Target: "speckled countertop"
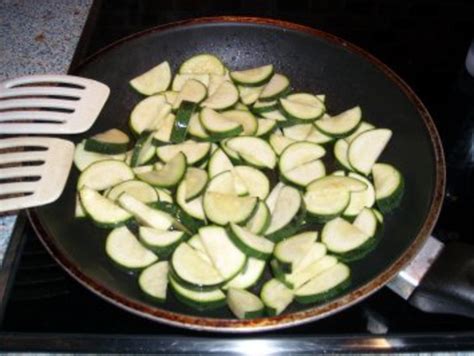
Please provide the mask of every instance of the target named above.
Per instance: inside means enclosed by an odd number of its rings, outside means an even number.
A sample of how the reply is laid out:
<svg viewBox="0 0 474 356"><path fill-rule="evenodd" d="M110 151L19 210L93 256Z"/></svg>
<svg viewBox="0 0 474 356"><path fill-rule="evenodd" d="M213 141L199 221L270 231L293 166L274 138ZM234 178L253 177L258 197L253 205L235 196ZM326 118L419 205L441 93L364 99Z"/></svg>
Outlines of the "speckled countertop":
<svg viewBox="0 0 474 356"><path fill-rule="evenodd" d="M67 72L92 4L94 0L0 0L0 81L18 76L37 73L63 73ZM16 219L16 215L0 216L0 266L9 241Z"/></svg>

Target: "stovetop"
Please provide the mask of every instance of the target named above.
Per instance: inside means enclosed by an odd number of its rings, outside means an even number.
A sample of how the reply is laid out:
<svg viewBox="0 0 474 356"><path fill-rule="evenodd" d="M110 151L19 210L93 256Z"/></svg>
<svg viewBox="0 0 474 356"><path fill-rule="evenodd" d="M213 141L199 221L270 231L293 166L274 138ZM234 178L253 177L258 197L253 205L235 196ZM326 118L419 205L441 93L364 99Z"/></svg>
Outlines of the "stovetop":
<svg viewBox="0 0 474 356"><path fill-rule="evenodd" d="M459 240L473 243L474 232L472 219L466 219L465 211L472 211L473 191L471 186L474 163L474 80L464 69L464 59L472 36L474 4L460 1L435 4L418 1L396 2L360 1L199 1L169 1L165 2L116 0L96 3L90 21L76 54L75 63L104 46L126 35L160 24L192 17L222 15L247 15L277 18L308 25L340 36L371 52L397 72L415 90L432 114L444 144L448 170L447 196L434 235L444 241ZM188 351L199 352L209 351L209 344L218 340L249 341L246 337L188 331L149 321L126 312L102 300L71 279L48 255L27 223L22 234L24 243L0 330L11 349L21 349L21 345L46 350L91 351L103 347L104 351L123 350L136 351L156 348L165 339L170 350L187 339ZM286 348L295 340L304 340L316 350L375 350L384 339L395 350L453 349L474 348L474 324L471 319L453 316L427 314L417 310L385 287L361 303L326 319L290 329L258 334L259 340L287 341ZM92 343L98 336L105 344ZM114 344L106 348L106 340Z"/></svg>

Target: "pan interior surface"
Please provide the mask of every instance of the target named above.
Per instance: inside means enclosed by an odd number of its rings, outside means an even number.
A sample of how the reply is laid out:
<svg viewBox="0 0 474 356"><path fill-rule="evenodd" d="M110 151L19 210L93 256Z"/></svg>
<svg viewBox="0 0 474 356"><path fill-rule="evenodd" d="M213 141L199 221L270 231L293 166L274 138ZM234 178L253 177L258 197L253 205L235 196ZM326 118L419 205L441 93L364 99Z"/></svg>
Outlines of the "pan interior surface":
<svg viewBox="0 0 474 356"><path fill-rule="evenodd" d="M391 128L394 134L380 161L392 163L401 170L406 180L404 197L399 208L385 219L382 236L376 249L361 260L351 263L352 283L345 293L329 300L324 305L301 305L294 303L280 318L238 322L226 308L202 312L190 308L176 301L170 292L165 304L152 303L140 291L135 276L119 269L108 260L104 252L105 238L109 230L97 228L90 223L74 220L75 189L78 173L76 169L71 173L65 191L57 202L33 211L30 215L43 242L64 267L85 285L113 302L141 315L178 325L206 329L247 329L285 326L314 319L343 308L382 286L387 280L379 277L390 268L417 240L420 244L425 237L419 234L433 210L433 198L439 184L436 179L438 170L432 138L417 107L400 86L375 64L342 44L323 36L319 36L274 24L258 24L246 22L216 22L212 23L193 23L147 32L120 42L99 53L79 68L74 74L98 80L108 85L111 90L110 98L92 129L73 138L75 143L93 134L115 127L128 131L129 111L143 98L128 86L128 81L164 60L168 60L174 72L182 61L198 53L217 54L230 69L240 69L272 63L276 71L288 75L295 91L325 94L329 113L334 114L357 105L361 106L364 119L380 127ZM332 143L327 148L332 152Z"/></svg>

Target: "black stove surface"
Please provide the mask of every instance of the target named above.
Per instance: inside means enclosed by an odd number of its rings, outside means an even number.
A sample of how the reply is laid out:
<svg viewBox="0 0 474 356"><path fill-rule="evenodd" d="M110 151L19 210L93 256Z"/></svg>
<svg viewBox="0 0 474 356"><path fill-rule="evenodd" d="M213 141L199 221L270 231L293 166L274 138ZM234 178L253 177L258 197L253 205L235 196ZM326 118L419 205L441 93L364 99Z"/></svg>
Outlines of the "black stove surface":
<svg viewBox="0 0 474 356"><path fill-rule="evenodd" d="M474 4L468 1L433 2L419 1L321 1L169 1L165 2L116 0L96 3L91 20L76 55L75 63L104 46L124 36L160 24L193 17L221 15L241 15L271 17L308 25L340 36L371 52L397 72L417 93L431 112L442 138L447 159L448 175L447 196L434 235L444 241L459 240L474 243L473 219L466 216L466 211L472 213L473 190L470 184L473 180L474 152L474 80L465 70L464 59L473 35L474 21ZM226 337L221 335L183 330L153 322L128 313L102 300L71 279L48 255L30 227L26 225L24 236L25 242L9 297L0 331L12 337L9 345L13 349L21 349L15 342L46 350L92 351L94 347L81 346L81 339L69 338L69 346L56 346L52 340L59 333L70 335L83 334L101 336L121 334L126 335L152 335L176 340L184 336L200 340ZM262 338L309 337L327 346L324 350L355 350L348 341L356 337L359 341L377 335L404 340L394 349L401 350L474 348L474 323L471 319L453 316L428 314L418 311L385 287L361 303L331 317L298 327L257 335ZM131 341L117 350L146 351L145 341L134 350ZM13 335L38 335L44 335L25 339L13 339ZM334 337L341 342L335 346L325 337ZM236 336L232 339L241 341L246 335ZM370 342L364 350L374 350Z"/></svg>

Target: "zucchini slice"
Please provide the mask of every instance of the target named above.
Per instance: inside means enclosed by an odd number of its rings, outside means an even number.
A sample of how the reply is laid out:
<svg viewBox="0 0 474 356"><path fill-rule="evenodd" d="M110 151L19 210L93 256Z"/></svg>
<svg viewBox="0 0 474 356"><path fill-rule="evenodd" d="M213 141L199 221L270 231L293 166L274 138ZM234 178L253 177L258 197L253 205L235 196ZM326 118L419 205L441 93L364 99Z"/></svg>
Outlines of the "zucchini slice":
<svg viewBox="0 0 474 356"><path fill-rule="evenodd" d="M251 112L243 110L229 110L221 113L223 117L229 120L239 123L243 129L242 134L250 136L256 134L258 127L258 123L256 118Z"/></svg>
<svg viewBox="0 0 474 356"><path fill-rule="evenodd" d="M186 171L186 156L181 152L179 152L159 170L153 170L149 172L142 173L136 174L139 179L156 187L163 188L170 188L176 186L184 178Z"/></svg>
<svg viewBox="0 0 474 356"><path fill-rule="evenodd" d="M139 285L141 289L146 295L151 297L155 300L159 302L165 302L167 294L168 279L169 263L166 261L161 261L145 268L140 274L138 281Z"/></svg>
<svg viewBox="0 0 474 356"><path fill-rule="evenodd" d="M179 73L184 74L206 74L225 75L225 67L219 58L211 54L205 53L196 55L188 59L182 63L179 69Z"/></svg>
<svg viewBox="0 0 474 356"><path fill-rule="evenodd" d="M85 140L84 149L87 151L95 152L105 154L117 154L126 152L130 141L129 137L124 133L117 129L111 129L101 133L97 134L90 138Z"/></svg>
<svg viewBox="0 0 474 356"><path fill-rule="evenodd" d="M179 92L177 91L169 90L162 93L163 96L164 94L167 103L171 105L173 104L176 99L177 96Z"/></svg>
<svg viewBox="0 0 474 356"><path fill-rule="evenodd" d="M333 137L344 137L349 135L355 131L360 123L361 122L362 114L360 107L356 106L335 116L326 116L319 120L314 123L317 128L323 133Z"/></svg>
<svg viewBox="0 0 474 356"><path fill-rule="evenodd" d="M246 289L251 287L255 285L259 281L263 274L265 267L266 263L264 260L256 259L252 257L248 257L246 265L243 270L227 283L223 287L223 289L233 288Z"/></svg>
<svg viewBox="0 0 474 356"><path fill-rule="evenodd" d="M235 187L235 180L232 171L228 170L220 173L212 178L206 188L206 192L215 192L224 194L235 195L237 194Z"/></svg>
<svg viewBox="0 0 474 356"><path fill-rule="evenodd" d="M236 166L232 171L235 181L240 182L244 185L245 189L250 196L257 197L263 200L268 196L270 189L270 184L269 180L266 175L257 169L253 167L247 166Z"/></svg>
<svg viewBox="0 0 474 356"><path fill-rule="evenodd" d="M295 188L288 186L284 186L279 193L273 210L271 210L271 220L269 226L265 232L265 235L271 240L277 242L293 233L298 226L300 222L294 221L295 217L297 217L299 212L304 211L304 204L300 192Z"/></svg>
<svg viewBox="0 0 474 356"><path fill-rule="evenodd" d="M363 208L363 210L358 214L353 223L354 226L365 233L371 237L375 236L378 224L378 221L372 209L368 208Z"/></svg>
<svg viewBox="0 0 474 356"><path fill-rule="evenodd" d="M204 101L201 104L202 107L210 108L216 110L223 110L231 107L236 104L239 98L239 93L237 89L234 84L228 81L224 81L217 89L217 90Z"/></svg>
<svg viewBox="0 0 474 356"><path fill-rule="evenodd" d="M176 223L175 219L169 214L160 210L154 209L150 207L136 199L132 196L126 193L124 193L119 197L118 201L121 207L131 213L139 223L160 230L165 230L169 229L172 225Z"/></svg>
<svg viewBox="0 0 474 356"><path fill-rule="evenodd" d="M188 133L188 128L191 117L196 109L197 104L192 102L186 101L182 101L177 111L173 127L170 138L172 142L176 143L180 143L184 141L186 137L187 131Z"/></svg>
<svg viewBox="0 0 474 356"><path fill-rule="evenodd" d="M246 262L246 256L233 242L223 227L213 226L207 226L199 229L199 236L204 247L214 266L222 277L227 281L236 276L243 268Z"/></svg>
<svg viewBox="0 0 474 356"><path fill-rule="evenodd" d="M231 311L240 319L246 319L259 317L263 316L264 309L264 305L260 299L255 295L243 289L229 288L227 294L227 303Z"/></svg>
<svg viewBox="0 0 474 356"><path fill-rule="evenodd" d="M372 210L377 219L377 220L379 224L383 224L384 218L382 214L379 210L373 208Z"/></svg>
<svg viewBox="0 0 474 356"><path fill-rule="evenodd" d="M169 64L166 60L158 65L152 68L146 72L136 77L129 82L132 87L141 94L149 96L163 91L167 90L171 82L171 69Z"/></svg>
<svg viewBox="0 0 474 356"><path fill-rule="evenodd" d="M110 189L106 195L107 198L113 201L117 201L118 197L125 192L129 194L140 201L144 203L150 203L160 200L157 191L150 185L142 181L136 180L130 180L128 181L122 182Z"/></svg>
<svg viewBox="0 0 474 356"><path fill-rule="evenodd" d="M224 81L230 81L230 79L228 75L224 75L210 74L209 77L209 83L206 85L208 89L208 96L210 96L214 94Z"/></svg>
<svg viewBox="0 0 474 356"><path fill-rule="evenodd" d="M312 130L313 126L312 124L295 124L297 125L290 126L283 128L283 134L284 136L297 141L306 141L306 139Z"/></svg>
<svg viewBox="0 0 474 356"><path fill-rule="evenodd" d="M205 213L208 219L213 222L220 225L225 225L230 222L239 223L245 223L254 213L257 203L257 198L248 196L240 197L235 195L219 193L218 192L206 191L203 200L203 205Z"/></svg>
<svg viewBox="0 0 474 356"><path fill-rule="evenodd" d="M159 230L150 227L140 226L138 234L141 242L148 248L161 258L165 258L169 256L174 250L184 239L186 235L185 232L179 231L173 231Z"/></svg>
<svg viewBox="0 0 474 356"><path fill-rule="evenodd" d="M158 257L151 251L142 246L135 236L129 231L127 227L118 227L111 231L107 237L105 249L108 256L110 258L116 263L126 268L135 270L144 268L154 263L158 260Z"/></svg>
<svg viewBox="0 0 474 356"><path fill-rule="evenodd" d="M298 141L295 140L284 136L277 130L275 133L271 134L269 138L269 142L274 151L277 155L281 155L282 152L290 145Z"/></svg>
<svg viewBox="0 0 474 356"><path fill-rule="evenodd" d="M134 174L131 168L122 161L114 160L102 160L91 164L81 173L78 179L77 188L79 189L86 187L99 191L107 189L120 183L134 178Z"/></svg>
<svg viewBox="0 0 474 356"><path fill-rule="evenodd" d="M140 166L146 164L154 157L155 149L153 142L154 133L151 131L143 131L140 135L133 149L130 164L131 167L135 167Z"/></svg>
<svg viewBox="0 0 474 356"><path fill-rule="evenodd" d="M166 145L157 147L156 152L157 156L164 162L168 162L176 156L180 151L186 156L187 164L190 165L199 165L206 159L210 152L211 144L207 142L201 142L201 143L190 140L184 142L179 144Z"/></svg>
<svg viewBox="0 0 474 356"><path fill-rule="evenodd" d="M208 87L210 83L210 75L206 74L177 74L174 78L172 85L172 90L178 93L182 90L187 81L191 80L195 80L201 83L206 87ZM176 95L172 103L173 105L177 97Z"/></svg>
<svg viewBox="0 0 474 356"><path fill-rule="evenodd" d="M284 172L289 171L310 162L318 160L324 156L326 152L324 148L320 145L308 142L298 142L290 145L281 153L279 163L279 168L280 172Z"/></svg>
<svg viewBox="0 0 474 356"><path fill-rule="evenodd" d="M239 71L234 71L230 72L230 76L232 80L236 83L240 85L247 86L261 86L267 83L271 78L273 74L273 65L269 64L271 65L267 65L255 68Z"/></svg>
<svg viewBox="0 0 474 356"><path fill-rule="evenodd" d="M318 95L315 95L307 93L295 93L290 95L289 96L288 94L287 99L291 101L296 102L307 105L314 106L320 106L322 102L323 104L325 99Z"/></svg>
<svg viewBox="0 0 474 356"><path fill-rule="evenodd" d="M187 190L188 190L186 181L182 181L177 190L176 195L176 201L180 208L187 214L193 218L204 221L205 219L205 215L203 207L203 200L202 196L198 196L192 199L193 200L186 201Z"/></svg>
<svg viewBox="0 0 474 356"><path fill-rule="evenodd" d="M154 133L153 138L153 144L155 145L168 144L171 142L171 135L175 125L176 116L172 113L171 113L166 116L163 119L160 125Z"/></svg>
<svg viewBox="0 0 474 356"><path fill-rule="evenodd" d="M348 160L347 155L349 147L349 143L347 143L347 141L343 139L338 139L334 145L333 152L336 159L339 164L344 168L349 169L347 170L352 170L352 168Z"/></svg>
<svg viewBox="0 0 474 356"><path fill-rule="evenodd" d="M83 187L79 192L80 202L87 215L91 217L93 221L97 226L106 228L120 226L125 224L132 220L132 215L127 211L121 208L112 201L104 197L96 191L86 187Z"/></svg>
<svg viewBox="0 0 474 356"><path fill-rule="evenodd" d="M229 139L226 143L228 147L237 152L239 156L249 164L259 167L273 169L277 162L276 156L270 145L266 141L256 137L243 136Z"/></svg>
<svg viewBox="0 0 474 356"><path fill-rule="evenodd" d="M277 122L275 120L260 118L258 118L257 121L258 125L257 126L257 131L255 132L255 136L259 137L266 136L272 132L277 126Z"/></svg>
<svg viewBox="0 0 474 356"><path fill-rule="evenodd" d="M274 243L267 239L261 236L255 234L235 224L230 223L228 230L228 235L235 245L245 254L250 257L261 259L267 259L271 256L274 247Z"/></svg>
<svg viewBox="0 0 474 356"><path fill-rule="evenodd" d="M309 142L311 142L319 144L324 144L330 142L334 140L334 138L330 136L324 134L320 131L313 125L312 129L308 135L305 140Z"/></svg>
<svg viewBox="0 0 474 356"><path fill-rule="evenodd" d="M311 248L311 247L318 238L318 232L314 231L307 231L287 238L281 241L276 244L273 253L275 257L281 265L284 270L289 272L293 271L295 266L302 260Z"/></svg>
<svg viewBox="0 0 474 356"><path fill-rule="evenodd" d="M287 124L287 120L280 110L274 110L272 111L264 112L260 114L261 116L265 118L274 120L280 122L283 126L283 124Z"/></svg>
<svg viewBox="0 0 474 356"><path fill-rule="evenodd" d="M191 307L200 311L218 308L224 306L226 303L226 296L220 289L216 288L208 290L197 290L188 288L184 286L173 277L170 274L169 279L170 285L177 299L183 303Z"/></svg>
<svg viewBox="0 0 474 356"><path fill-rule="evenodd" d="M294 289L298 289L310 280L338 263L337 257L329 255L325 255L320 258L314 261L310 264L294 273L286 274L285 277L285 281L293 286Z"/></svg>
<svg viewBox="0 0 474 356"><path fill-rule="evenodd" d="M234 166L231 161L221 148L213 152L209 160L208 167L208 171L210 178L212 178L217 175L223 172L228 171L232 171Z"/></svg>
<svg viewBox="0 0 474 356"><path fill-rule="evenodd" d="M287 171L281 173L282 180L297 186L305 187L313 181L326 175L326 170L324 164L321 160L316 160L302 165Z"/></svg>
<svg viewBox="0 0 474 356"><path fill-rule="evenodd" d="M354 172L350 172L348 176L352 178L359 179L367 185L367 189L363 191L357 192L351 192L350 202L346 209L344 210L343 215L348 217L352 217L357 215L366 207L370 208L374 205L375 201L375 192L374 188L372 184L369 180L362 176Z"/></svg>
<svg viewBox="0 0 474 356"><path fill-rule="evenodd" d="M199 103L204 100L207 95L207 90L205 85L195 79L191 79L186 81L181 90L178 94L173 104L172 108L177 109L180 105L182 101L188 101L196 103Z"/></svg>
<svg viewBox="0 0 474 356"><path fill-rule="evenodd" d="M191 167L189 167L186 171L184 179L186 183L185 201L188 202L193 199L197 197L203 193L206 187L208 180L208 176L206 171L202 169Z"/></svg>
<svg viewBox="0 0 474 356"><path fill-rule="evenodd" d="M229 119L225 117L221 114L209 108L204 108L201 112L199 117L202 125L207 132L214 138L225 138L235 136L239 134L243 131L242 125L238 122Z"/></svg>
<svg viewBox="0 0 474 356"><path fill-rule="evenodd" d="M288 78L284 75L277 73L275 73L270 80L265 86L263 90L258 98L258 100L263 102L268 101L274 101L289 92L290 86L290 82Z"/></svg>
<svg viewBox="0 0 474 356"><path fill-rule="evenodd" d="M275 100L273 101L263 102L259 101L255 102L251 110L256 114L262 114L264 113L273 111L278 110L278 102L279 101Z"/></svg>
<svg viewBox="0 0 474 356"><path fill-rule="evenodd" d="M261 299L265 305L267 314L271 316L275 316L281 314L288 306L293 300L293 292L282 283L276 279L269 279L263 286L260 295Z"/></svg>
<svg viewBox="0 0 474 356"><path fill-rule="evenodd" d="M392 131L390 129L375 129L366 131L358 135L350 144L348 152L348 160L353 169L367 176L371 172L372 168L388 143L392 135Z"/></svg>
<svg viewBox="0 0 474 356"><path fill-rule="evenodd" d="M159 127L164 118L171 112L171 105L167 103L166 99L164 95L155 95L146 98L139 102L133 109L130 116L130 127L134 134L138 135L147 130L153 130L158 127Z"/></svg>
<svg viewBox="0 0 474 356"><path fill-rule="evenodd" d="M360 134L363 132L374 129L376 128L371 124L364 121L361 121L356 130L350 135L344 138L349 144Z"/></svg>
<svg viewBox="0 0 474 356"><path fill-rule="evenodd" d="M256 102L258 98L264 87L262 86L253 87L245 86L238 86L239 96L243 104L247 105L251 105Z"/></svg>
<svg viewBox="0 0 474 356"><path fill-rule="evenodd" d="M271 217L269 210L264 201L259 201L255 212L248 222L247 221L246 227L249 231L255 234L262 235L268 227Z"/></svg>
<svg viewBox="0 0 474 356"><path fill-rule="evenodd" d="M194 289L198 287L207 288L214 288L220 286L224 281L223 277L214 266L203 258L201 256L198 252L186 243L182 242L173 252L170 263L173 271L179 279L179 281L186 284L186 287Z"/></svg>
<svg viewBox="0 0 474 356"><path fill-rule="evenodd" d="M211 138L202 125L199 117L200 115L201 114L195 112L191 117L189 122L188 129L188 133L194 138L199 141L207 141L211 140Z"/></svg>
<svg viewBox="0 0 474 356"><path fill-rule="evenodd" d="M74 213L74 217L77 219L81 219L87 217L87 214L82 205L80 198L79 193L76 193L75 208Z"/></svg>
<svg viewBox="0 0 474 356"><path fill-rule="evenodd" d="M371 236L358 228L344 219L338 217L326 223L322 229L321 236L322 241L326 246L328 250L334 253L342 255L355 250L364 245Z"/></svg>
<svg viewBox="0 0 474 356"><path fill-rule="evenodd" d="M297 122L304 123L311 122L317 119L323 115L325 111L325 107L323 103L319 101L311 104L305 103L298 101L291 100L291 96L285 98L280 98L279 101L280 107L285 115L288 119L293 120Z"/></svg>
<svg viewBox="0 0 474 356"><path fill-rule="evenodd" d="M349 281L350 277L350 271L349 267L342 263L337 263L337 264L324 271L296 290L294 293L296 301L305 304L324 300L333 296L341 291Z"/></svg>
<svg viewBox="0 0 474 356"><path fill-rule="evenodd" d="M93 163L104 160L113 160L124 161L126 157L125 153L114 155L109 155L101 154L93 152L86 151L84 148L85 144L85 140L76 145L74 153L74 163L76 167L79 171L84 171L87 167Z"/></svg>
<svg viewBox="0 0 474 356"><path fill-rule="evenodd" d="M375 188L375 196L377 201L377 205L381 212L385 213L391 211L399 205L404 191L404 180L402 175L396 168L391 165L383 163L377 163L372 167L372 172Z"/></svg>
<svg viewBox="0 0 474 356"><path fill-rule="evenodd" d="M310 247L305 255L299 260L295 262L292 266L292 273L296 273L295 274L309 266L314 262L320 259L327 254L327 250L326 246L322 243L314 242Z"/></svg>

